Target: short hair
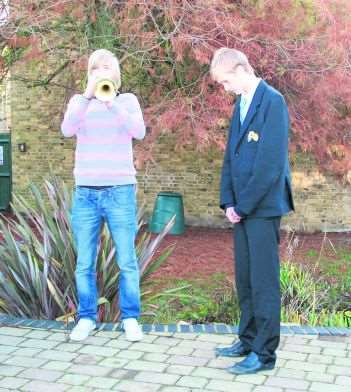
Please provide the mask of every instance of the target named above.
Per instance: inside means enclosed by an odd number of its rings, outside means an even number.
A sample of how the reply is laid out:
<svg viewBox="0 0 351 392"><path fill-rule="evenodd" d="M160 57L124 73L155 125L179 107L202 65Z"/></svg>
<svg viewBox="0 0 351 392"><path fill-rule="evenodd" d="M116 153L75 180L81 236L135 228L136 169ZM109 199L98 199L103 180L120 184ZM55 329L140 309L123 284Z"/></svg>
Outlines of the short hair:
<svg viewBox="0 0 351 392"><path fill-rule="evenodd" d="M253 74L254 71L248 60L247 56L242 52L235 49L224 47L217 50L214 54L210 67L210 72L213 79L216 79L215 74L216 76L216 71L220 67L228 72L234 72L238 66L242 66L246 72Z"/></svg>
<svg viewBox="0 0 351 392"><path fill-rule="evenodd" d="M98 49L93 52L90 56L88 62L88 76L90 75L94 66L102 60L107 59L113 62L115 66L116 73L116 77L114 81L116 85L116 88L119 89L121 85L121 81L120 68L119 62L116 56L110 51L106 49Z"/></svg>

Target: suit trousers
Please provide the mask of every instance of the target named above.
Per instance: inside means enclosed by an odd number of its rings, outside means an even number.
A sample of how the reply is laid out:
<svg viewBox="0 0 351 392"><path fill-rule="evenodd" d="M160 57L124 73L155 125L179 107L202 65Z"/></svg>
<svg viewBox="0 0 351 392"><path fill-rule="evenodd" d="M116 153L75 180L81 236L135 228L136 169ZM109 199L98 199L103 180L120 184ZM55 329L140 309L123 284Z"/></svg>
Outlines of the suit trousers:
<svg viewBox="0 0 351 392"><path fill-rule="evenodd" d="M279 233L281 217L273 217L271 218L247 218L234 225L235 280L241 313L239 327L239 338L245 348L256 353L263 363L275 363L276 359L275 351L279 345L280 337L280 309L281 305L280 288L280 271L279 248L280 237Z"/></svg>

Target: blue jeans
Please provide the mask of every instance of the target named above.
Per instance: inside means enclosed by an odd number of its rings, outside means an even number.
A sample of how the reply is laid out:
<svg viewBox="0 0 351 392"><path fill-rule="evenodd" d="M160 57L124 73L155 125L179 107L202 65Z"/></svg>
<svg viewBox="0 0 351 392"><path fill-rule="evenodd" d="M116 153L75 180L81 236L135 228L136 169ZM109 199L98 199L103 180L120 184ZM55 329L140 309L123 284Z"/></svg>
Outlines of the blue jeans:
<svg viewBox="0 0 351 392"><path fill-rule="evenodd" d="M96 321L97 315L96 259L98 239L100 234L103 221L107 223L110 232L116 249L116 261L120 269L119 284L119 301L121 312L121 319L130 318L138 318L140 314L140 289L139 284L140 278L139 267L135 252L136 218L136 207L135 184L118 186L102 189L95 189L80 187L76 187L73 198L72 213L72 227L77 250L77 262L75 275L79 302L78 311L79 318L88 318Z"/></svg>

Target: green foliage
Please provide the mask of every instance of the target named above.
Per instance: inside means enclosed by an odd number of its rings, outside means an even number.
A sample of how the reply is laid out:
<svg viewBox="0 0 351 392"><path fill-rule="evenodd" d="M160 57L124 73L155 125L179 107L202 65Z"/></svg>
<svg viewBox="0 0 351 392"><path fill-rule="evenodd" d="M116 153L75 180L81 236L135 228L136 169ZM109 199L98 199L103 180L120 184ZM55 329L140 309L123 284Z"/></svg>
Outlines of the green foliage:
<svg viewBox="0 0 351 392"><path fill-rule="evenodd" d="M16 219L4 218L0 221L0 229L4 238L0 246L0 311L16 316L35 318L51 319L74 314L77 308L77 297L74 273L75 269L76 253L70 223L71 195L63 181L54 178L49 181L45 181L43 193L36 185L30 185L31 200L20 196L14 196L13 211ZM115 261L115 251L109 231L104 227L98 247L97 274L99 305L99 320L117 320L119 316L117 301L119 270ZM141 273L141 281L164 262L173 249L168 247L155 258L154 255L160 243L173 224L172 219L161 233L153 238L150 233L144 233L138 236L136 244L136 251ZM138 213L139 230L143 224L143 212L141 208Z"/></svg>
<svg viewBox="0 0 351 392"><path fill-rule="evenodd" d="M209 277L204 280L166 280L145 282L149 289L143 320L145 322L168 323L185 322L193 324L197 323L218 322L233 324L238 324L240 315L238 300L236 293L223 275L218 274ZM317 279L307 268L288 262L282 263L280 276L282 304L281 313L282 323L292 323L315 326L347 327L343 312L347 308L334 301L333 295L342 298L345 287L339 286L334 290L321 278ZM167 288L168 294L161 296L157 294L161 287Z"/></svg>
<svg viewBox="0 0 351 392"><path fill-rule="evenodd" d="M1 56L2 57L4 61L4 65L8 68L18 60L19 60L24 52L24 48L10 48L9 46L5 46L2 51Z"/></svg>
<svg viewBox="0 0 351 392"><path fill-rule="evenodd" d="M186 280L182 279L174 281L154 281L149 283L150 287L150 295L148 298L148 305L145 305L145 313L143 320L147 322L166 323L183 322L194 323L204 323L221 322L231 324L237 324L239 317L237 299L233 292L232 286L228 282L223 275L217 274L209 277L206 281L196 280ZM161 287L170 286L169 290L174 294L171 299L163 295L161 299L156 293L161 284Z"/></svg>

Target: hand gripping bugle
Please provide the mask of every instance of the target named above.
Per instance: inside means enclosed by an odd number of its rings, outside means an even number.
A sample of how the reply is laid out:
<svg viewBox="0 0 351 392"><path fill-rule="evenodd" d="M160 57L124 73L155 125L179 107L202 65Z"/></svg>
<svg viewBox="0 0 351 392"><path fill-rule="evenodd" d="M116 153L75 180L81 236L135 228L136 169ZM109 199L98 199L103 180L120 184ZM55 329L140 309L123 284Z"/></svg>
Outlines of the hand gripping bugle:
<svg viewBox="0 0 351 392"><path fill-rule="evenodd" d="M100 100L104 102L113 100L117 94L117 89L114 82L112 80L108 79L101 79L96 83L95 92L95 97Z"/></svg>

